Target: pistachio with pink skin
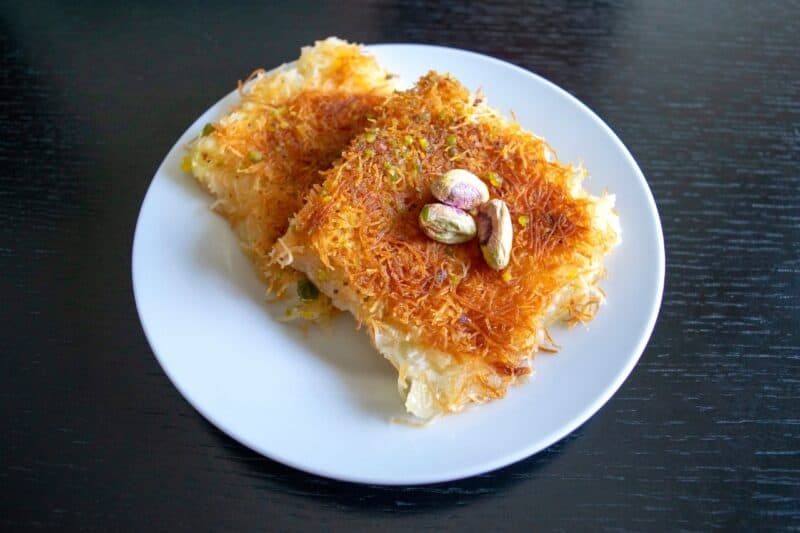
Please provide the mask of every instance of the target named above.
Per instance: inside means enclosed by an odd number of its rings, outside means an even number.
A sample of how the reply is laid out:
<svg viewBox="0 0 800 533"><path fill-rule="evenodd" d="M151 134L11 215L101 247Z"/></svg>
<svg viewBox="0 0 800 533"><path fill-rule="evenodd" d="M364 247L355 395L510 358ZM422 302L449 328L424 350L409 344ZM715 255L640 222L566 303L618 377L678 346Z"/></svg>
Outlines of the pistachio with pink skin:
<svg viewBox="0 0 800 533"><path fill-rule="evenodd" d="M432 239L445 244L457 244L469 241L476 235L476 227L474 219L464 211L452 206L436 203L424 205L419 216L419 224L424 233Z"/></svg>
<svg viewBox="0 0 800 533"><path fill-rule="evenodd" d="M513 236L513 231L510 213L506 204L501 199L493 199L478 208L477 223L477 232L480 249L485 260L490 267L495 270L505 269L509 265Z"/></svg>
<svg viewBox="0 0 800 533"><path fill-rule="evenodd" d="M485 183L472 173L463 169L454 169L447 172L431 184L431 192L435 198L445 204L467 211L474 209L489 200L489 192Z"/></svg>

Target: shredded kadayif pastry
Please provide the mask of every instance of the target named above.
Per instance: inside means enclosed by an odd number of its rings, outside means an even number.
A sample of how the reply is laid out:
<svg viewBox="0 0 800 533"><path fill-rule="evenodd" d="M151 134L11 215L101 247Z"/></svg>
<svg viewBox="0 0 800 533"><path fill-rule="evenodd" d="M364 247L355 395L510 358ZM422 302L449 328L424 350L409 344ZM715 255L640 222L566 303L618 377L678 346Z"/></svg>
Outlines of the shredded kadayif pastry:
<svg viewBox="0 0 800 533"><path fill-rule="evenodd" d="M298 305L287 311L290 315L313 319L325 316L330 309L328 298L318 295L316 288L297 272L270 264L268 253L276 241L287 229L290 217L302 206L305 195L321 178L319 172L332 166L352 138L369 124L370 114L393 91L393 77L358 46L332 37L303 49L299 60L269 73L259 70L238 87L242 102L218 122L206 126L201 137L192 145L185 166L207 190L217 197L213 208L229 221L258 271L276 295L284 294L298 301Z"/></svg>
<svg viewBox="0 0 800 533"><path fill-rule="evenodd" d="M325 181L315 187L272 253L276 261L303 271L336 306L350 311L367 329L375 346L399 370L398 384L409 412L423 418L461 410L465 405L502 397L509 386L530 372L530 360L535 351L553 349L546 327L560 318L572 324L592 320L604 296L597 283L604 274L602 258L621 240L613 195L592 196L581 186L585 170L558 162L546 142L504 118L451 77L431 72L408 91L394 94L375 113L375 119L351 143L342 160L324 173ZM433 201L430 190L431 182L452 168L466 169L487 182L491 197L504 200L514 223L510 265L500 272L485 263L475 240L450 246L430 239L420 229L418 220L422 206Z"/></svg>

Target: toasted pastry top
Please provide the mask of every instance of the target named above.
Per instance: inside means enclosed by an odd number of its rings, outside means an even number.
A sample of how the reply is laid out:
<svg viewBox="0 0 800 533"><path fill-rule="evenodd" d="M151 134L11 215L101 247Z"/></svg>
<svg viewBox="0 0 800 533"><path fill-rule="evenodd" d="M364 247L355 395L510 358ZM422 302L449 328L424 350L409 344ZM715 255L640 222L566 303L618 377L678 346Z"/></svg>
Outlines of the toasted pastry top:
<svg viewBox="0 0 800 533"><path fill-rule="evenodd" d="M546 142L499 115L452 77L431 72L410 91L394 94L380 109L366 131L356 137L339 163L325 173L325 182L314 187L277 253L294 252L316 271L305 270L326 292L346 290L348 308L371 329L374 343L390 329L395 337L412 338L416 349L448 356L464 368L482 368L473 381L481 381L484 391L476 393L474 383L461 384L470 396L501 397L508 383L529 372L528 358L547 341L545 326L560 317L573 321L591 320L603 296L595 284L603 272L601 259L620 238L612 196L592 197L581 186L584 170L558 162ZM430 182L454 167L465 169L488 181L491 197L505 200L512 215L514 232L510 266L501 272L487 267L475 241L451 246L428 239L417 225L421 208L432 200ZM335 287L325 282L333 277Z"/></svg>
<svg viewBox="0 0 800 533"><path fill-rule="evenodd" d="M270 264L267 255L274 243L287 229L290 217L303 205L305 194L321 179L319 172L331 166L354 135L363 130L373 110L393 90L392 76L358 46L331 37L303 50L299 60L269 73L260 70L253 73L245 83L240 83L241 102L227 115L211 126L190 148L191 168L194 175L217 198L214 208L229 220L260 273L278 294L297 282L300 276Z"/></svg>

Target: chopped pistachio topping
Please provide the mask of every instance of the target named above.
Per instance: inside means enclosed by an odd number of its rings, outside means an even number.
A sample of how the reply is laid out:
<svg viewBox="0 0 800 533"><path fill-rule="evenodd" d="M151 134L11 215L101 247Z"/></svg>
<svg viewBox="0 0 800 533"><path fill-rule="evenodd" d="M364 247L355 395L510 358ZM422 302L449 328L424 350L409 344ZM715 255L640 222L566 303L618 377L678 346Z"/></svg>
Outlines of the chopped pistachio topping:
<svg viewBox="0 0 800 533"><path fill-rule="evenodd" d="M503 184L503 179L498 173L491 171L487 175L487 179L493 187L499 187Z"/></svg>

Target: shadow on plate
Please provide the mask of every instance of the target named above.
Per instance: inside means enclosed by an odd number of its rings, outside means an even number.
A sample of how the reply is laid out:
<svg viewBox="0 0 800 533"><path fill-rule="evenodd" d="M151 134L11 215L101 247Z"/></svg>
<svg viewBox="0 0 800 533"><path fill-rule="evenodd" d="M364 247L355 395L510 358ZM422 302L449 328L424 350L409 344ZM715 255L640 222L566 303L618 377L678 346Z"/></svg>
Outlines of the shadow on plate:
<svg viewBox="0 0 800 533"><path fill-rule="evenodd" d="M194 245L194 256L199 266L227 284L236 296L245 297L253 312L262 313L270 328L277 328L286 341L291 343L299 354L310 354L333 370L355 408L369 416L386 421L405 414L402 401L397 391L396 374L393 368L371 345L365 331L357 331L355 320L347 313L341 313L327 325L315 325L301 321L285 322L281 320L285 315L285 307L278 302L271 303L264 284L258 277L250 261L242 251L228 222L208 209L206 214L207 218L198 217L198 223L203 225L201 238ZM191 197L208 207L214 200L196 184L190 175L176 168L165 168L165 174Z"/></svg>

